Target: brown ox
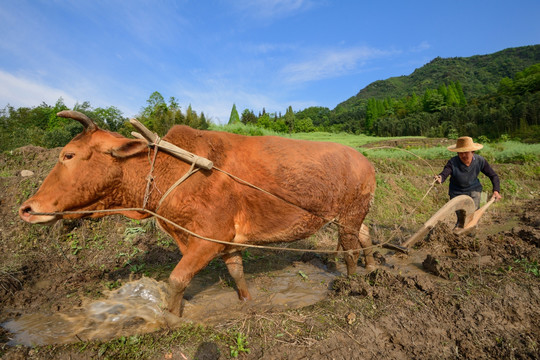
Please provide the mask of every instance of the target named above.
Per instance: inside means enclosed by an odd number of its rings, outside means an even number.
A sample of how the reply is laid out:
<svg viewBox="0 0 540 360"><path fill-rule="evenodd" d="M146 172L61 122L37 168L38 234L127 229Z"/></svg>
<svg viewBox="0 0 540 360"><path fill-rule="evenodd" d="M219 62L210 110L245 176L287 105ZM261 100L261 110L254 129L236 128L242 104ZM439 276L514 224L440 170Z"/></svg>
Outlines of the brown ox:
<svg viewBox="0 0 540 360"><path fill-rule="evenodd" d="M374 195L375 185L374 168L365 157L353 149L339 144L296 140L270 136L250 137L221 132L195 130L185 126L174 126L164 139L184 149L213 161L214 166L224 170L281 198L266 194L215 170L200 170L179 186L164 200L157 213L202 236L232 243L227 245L207 241L190 235L162 220L157 220L161 227L174 238L183 256L169 277L171 292L168 308L172 313L181 315L183 293L193 276L217 256L221 256L236 284L239 298L245 300L251 299L244 276L240 249L237 245L288 242L308 237L332 219L339 223L339 243L344 250L365 248L371 245L370 237L361 234L360 229ZM152 152L145 141L131 139L100 129L85 115L71 111L63 111L58 116L74 118L85 126L85 130L62 149L58 162L35 195L26 201L20 208L19 213L22 219L31 223L50 223L62 218L101 217L104 213L57 215L44 215L34 214L66 211L141 208L143 201ZM158 152L153 175L155 179L147 207L154 212L163 193L190 168L189 164L163 152ZM359 251L345 254L348 275L355 273ZM117 210L119 214L135 219L150 217L146 212ZM364 250L366 267L370 269L375 266L370 248Z"/></svg>

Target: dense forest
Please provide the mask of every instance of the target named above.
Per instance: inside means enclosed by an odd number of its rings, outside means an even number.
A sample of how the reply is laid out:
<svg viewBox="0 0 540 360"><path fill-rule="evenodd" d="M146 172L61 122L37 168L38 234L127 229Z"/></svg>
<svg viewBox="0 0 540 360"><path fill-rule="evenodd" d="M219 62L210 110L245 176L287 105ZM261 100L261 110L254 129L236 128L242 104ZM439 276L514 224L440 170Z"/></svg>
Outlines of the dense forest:
<svg viewBox="0 0 540 360"><path fill-rule="evenodd" d="M250 109L244 109L240 114L233 103L229 124L239 123L248 124L282 133L322 131L335 132L363 133L378 136L402 136L455 137L465 134L486 139L513 138L526 142L540 142L540 45L508 49L492 54L465 58L435 59L409 75L374 82L332 110L325 107L311 107L295 112L290 105L284 113L268 113L264 108L256 114ZM15 108L9 105L0 110L0 151L9 150L29 144L51 148L64 145L83 128L79 123L57 117L55 113L68 108L60 98L54 106L43 103L39 106ZM137 117L142 122L150 129L162 136L174 124L185 124L195 128L206 129L210 125L203 112L199 114L189 106L183 111L173 96L167 102L158 91L152 93ZM106 108L92 108L88 102L75 105L73 109L85 113L97 122L100 127L128 135L132 129L120 110L113 106Z"/></svg>

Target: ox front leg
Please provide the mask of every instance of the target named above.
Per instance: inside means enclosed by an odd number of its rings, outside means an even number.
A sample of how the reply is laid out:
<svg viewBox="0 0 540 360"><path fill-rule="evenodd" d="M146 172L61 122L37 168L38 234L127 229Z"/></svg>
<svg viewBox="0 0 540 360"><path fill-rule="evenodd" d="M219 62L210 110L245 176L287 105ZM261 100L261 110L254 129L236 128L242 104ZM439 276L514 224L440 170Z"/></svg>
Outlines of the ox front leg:
<svg viewBox="0 0 540 360"><path fill-rule="evenodd" d="M236 252L223 255L222 258L224 261L230 274L236 283L238 295L240 300L246 301L252 299L248 289L244 274L243 267L242 257L240 251L236 251Z"/></svg>
<svg viewBox="0 0 540 360"><path fill-rule="evenodd" d="M198 273L202 269L214 258L217 252L201 246L199 247L195 246L194 248L188 248L186 252L180 261L176 266L169 277L170 295L168 305L168 309L173 315L182 316L183 306L183 299L184 291L191 281L194 275Z"/></svg>

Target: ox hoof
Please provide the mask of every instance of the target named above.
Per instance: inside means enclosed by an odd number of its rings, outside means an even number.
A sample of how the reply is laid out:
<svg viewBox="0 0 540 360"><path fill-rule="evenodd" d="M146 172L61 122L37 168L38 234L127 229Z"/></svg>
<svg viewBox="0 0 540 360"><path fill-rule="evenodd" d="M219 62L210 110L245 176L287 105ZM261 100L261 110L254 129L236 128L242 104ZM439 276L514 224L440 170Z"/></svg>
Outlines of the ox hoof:
<svg viewBox="0 0 540 360"><path fill-rule="evenodd" d="M252 298L249 291L246 289L238 289L237 292L238 297L240 301L244 302L248 301L253 299Z"/></svg>
<svg viewBox="0 0 540 360"><path fill-rule="evenodd" d="M168 309L168 312L177 317L182 317L182 311L179 309Z"/></svg>
<svg viewBox="0 0 540 360"><path fill-rule="evenodd" d="M365 268L367 272L371 272L376 270L376 266L374 265L367 265Z"/></svg>
<svg viewBox="0 0 540 360"><path fill-rule="evenodd" d="M182 317L183 312L185 303L183 302L185 301L180 301L182 302L178 305L177 303L173 304L169 304L168 308L168 312L177 317Z"/></svg>

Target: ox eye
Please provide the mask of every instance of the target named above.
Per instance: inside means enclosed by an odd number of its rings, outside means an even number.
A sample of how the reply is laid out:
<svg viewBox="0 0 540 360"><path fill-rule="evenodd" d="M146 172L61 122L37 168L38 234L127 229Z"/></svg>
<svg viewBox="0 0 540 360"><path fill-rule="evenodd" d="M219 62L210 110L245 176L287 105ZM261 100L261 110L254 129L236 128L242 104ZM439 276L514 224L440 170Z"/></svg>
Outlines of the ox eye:
<svg viewBox="0 0 540 360"><path fill-rule="evenodd" d="M72 159L75 155L76 154L70 153L66 153L65 155L64 153L63 160L68 160Z"/></svg>

